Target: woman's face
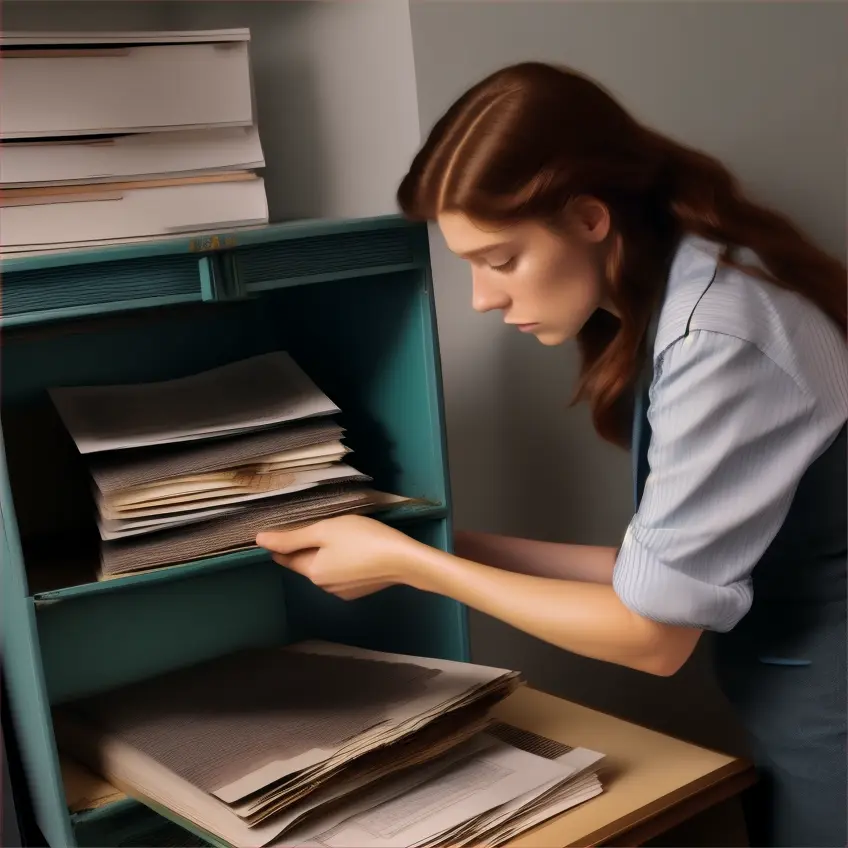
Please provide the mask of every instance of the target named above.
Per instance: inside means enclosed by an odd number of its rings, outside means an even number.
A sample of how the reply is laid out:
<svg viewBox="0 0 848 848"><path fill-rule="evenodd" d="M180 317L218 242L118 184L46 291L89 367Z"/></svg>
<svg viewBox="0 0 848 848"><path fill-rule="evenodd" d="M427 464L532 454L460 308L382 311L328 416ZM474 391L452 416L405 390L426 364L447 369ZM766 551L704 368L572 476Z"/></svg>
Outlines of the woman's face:
<svg viewBox="0 0 848 848"><path fill-rule="evenodd" d="M600 307L613 311L608 303L605 277L606 239L609 232L609 214L604 204L589 199L574 204L563 217L562 226L557 232L537 221L522 222L505 228L475 222L461 213L450 212L438 215L438 224L450 250L470 262L472 270L472 306L479 312L501 310L505 323L536 336L543 345L556 345L574 338L593 313Z"/></svg>

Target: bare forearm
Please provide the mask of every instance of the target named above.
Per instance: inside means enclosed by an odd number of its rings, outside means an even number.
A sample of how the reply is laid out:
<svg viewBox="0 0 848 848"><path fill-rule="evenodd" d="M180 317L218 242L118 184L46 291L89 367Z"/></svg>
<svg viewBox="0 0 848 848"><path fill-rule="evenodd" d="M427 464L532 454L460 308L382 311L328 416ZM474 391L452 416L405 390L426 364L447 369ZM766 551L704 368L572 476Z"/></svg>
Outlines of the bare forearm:
<svg viewBox="0 0 848 848"><path fill-rule="evenodd" d="M458 557L507 571L534 576L603 584L611 584L616 555L616 548L540 541L494 534L460 531L454 535L454 549Z"/></svg>
<svg viewBox="0 0 848 848"><path fill-rule="evenodd" d="M419 589L445 595L556 646L582 655L659 675L672 674L685 662L698 639L698 632L658 624L641 617L623 605L610 585L554 579L509 572L459 558L435 549L428 549L417 565L411 581Z"/></svg>

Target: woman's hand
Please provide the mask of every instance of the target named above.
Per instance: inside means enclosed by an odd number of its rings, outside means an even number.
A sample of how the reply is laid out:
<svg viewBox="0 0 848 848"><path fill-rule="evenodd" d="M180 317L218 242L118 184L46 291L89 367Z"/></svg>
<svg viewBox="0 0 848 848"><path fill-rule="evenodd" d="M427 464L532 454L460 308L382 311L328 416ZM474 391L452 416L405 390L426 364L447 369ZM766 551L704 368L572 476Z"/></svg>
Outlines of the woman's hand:
<svg viewBox="0 0 848 848"><path fill-rule="evenodd" d="M352 600L388 587L394 583L407 583L423 546L399 531L371 518L348 515L324 520L299 529L263 532L257 535L256 543L271 552L276 562L300 574L324 590L346 600Z"/></svg>

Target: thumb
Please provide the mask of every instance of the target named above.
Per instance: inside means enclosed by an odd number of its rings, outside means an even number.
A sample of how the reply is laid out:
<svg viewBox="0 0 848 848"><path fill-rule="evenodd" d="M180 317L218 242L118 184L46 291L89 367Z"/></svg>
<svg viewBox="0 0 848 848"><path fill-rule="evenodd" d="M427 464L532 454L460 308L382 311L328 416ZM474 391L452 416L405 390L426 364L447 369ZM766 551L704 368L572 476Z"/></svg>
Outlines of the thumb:
<svg viewBox="0 0 848 848"><path fill-rule="evenodd" d="M256 545L272 552L282 554L288 554L311 548L319 547L317 536L311 525L294 530L272 531L264 531L259 533L256 538Z"/></svg>

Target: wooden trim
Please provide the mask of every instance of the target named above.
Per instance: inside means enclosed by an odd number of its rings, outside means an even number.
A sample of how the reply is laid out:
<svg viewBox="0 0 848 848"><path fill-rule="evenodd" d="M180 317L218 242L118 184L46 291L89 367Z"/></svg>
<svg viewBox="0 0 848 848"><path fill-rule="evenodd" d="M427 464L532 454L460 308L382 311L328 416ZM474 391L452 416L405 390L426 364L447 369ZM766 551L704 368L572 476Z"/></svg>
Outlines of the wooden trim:
<svg viewBox="0 0 848 848"><path fill-rule="evenodd" d="M613 842L600 843L606 846L641 846L650 840L662 835L734 798L738 799L742 792L753 783L745 775L739 775L708 791L699 796L692 797L648 820L616 836Z"/></svg>
<svg viewBox="0 0 848 848"><path fill-rule="evenodd" d="M670 732L663 728L637 721L623 714L608 711L585 701L559 695L551 691L533 687L533 689L551 697L562 699L590 711L597 712L636 727L656 733L669 738L724 757L735 757L735 755L725 750L706 745L675 733ZM735 761L743 763L747 762L744 757L740 757Z"/></svg>
<svg viewBox="0 0 848 848"><path fill-rule="evenodd" d="M258 176L252 172L242 170L203 175L131 181L96 183L84 183L71 185L45 186L1 190L0 195L4 200L39 198L52 198L64 195L88 195L98 193L112 193L138 189L172 187L185 185L204 184L256 180Z"/></svg>
<svg viewBox="0 0 848 848"><path fill-rule="evenodd" d="M756 774L752 765L745 760L737 760L720 769L693 782L636 811L589 834L579 843L572 843L573 846L594 846L613 845L622 845L637 846L724 800L739 794L756 782Z"/></svg>

